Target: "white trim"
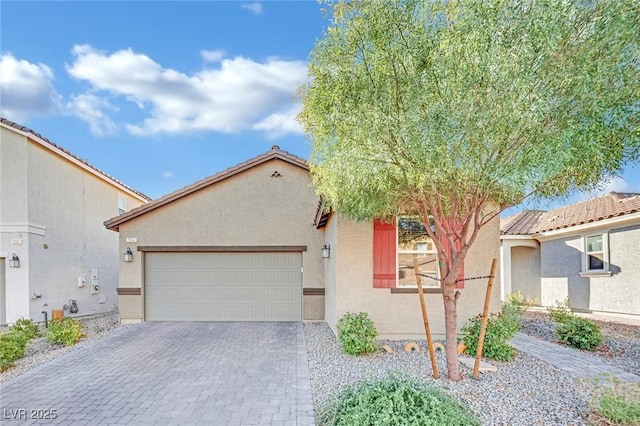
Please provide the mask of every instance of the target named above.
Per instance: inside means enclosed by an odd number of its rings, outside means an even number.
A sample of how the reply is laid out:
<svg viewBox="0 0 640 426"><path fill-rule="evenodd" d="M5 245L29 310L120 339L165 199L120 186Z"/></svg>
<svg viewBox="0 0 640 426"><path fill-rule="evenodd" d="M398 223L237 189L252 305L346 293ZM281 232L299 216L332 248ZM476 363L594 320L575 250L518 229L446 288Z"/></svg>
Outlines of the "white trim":
<svg viewBox="0 0 640 426"><path fill-rule="evenodd" d="M591 223L573 226L557 230L543 232L535 235L534 238L540 241L546 241L572 235L583 235L588 232L597 232L597 230L607 230L636 224L640 224L640 212L633 213L597 221Z"/></svg>
<svg viewBox="0 0 640 426"><path fill-rule="evenodd" d="M582 278L595 278L608 277L612 276L612 272L610 271L599 271L593 270L595 271L584 272L580 272L579 275Z"/></svg>
<svg viewBox="0 0 640 426"><path fill-rule="evenodd" d="M609 253L609 230L602 230L604 231L585 234L581 236L582 269L579 276L585 276L589 275L598 276L605 276L608 272L611 276L610 270ZM587 252L587 238L593 236L597 236L602 235L602 246L603 266L603 270L590 270L588 264L589 260L588 259L589 255Z"/></svg>
<svg viewBox="0 0 640 426"><path fill-rule="evenodd" d="M146 204L149 200L137 194L132 190L128 188L123 184L109 177L105 174L89 166L83 162L50 143L38 137L34 134L17 128L4 123L0 122L1 126L9 130L19 134L43 147L75 165L104 181L116 187L120 190L129 194L133 197Z"/></svg>
<svg viewBox="0 0 640 426"><path fill-rule="evenodd" d="M45 236L46 232L46 226L38 224L25 222L2 222L0 225L0 233L24 233L37 235L41 236Z"/></svg>
<svg viewBox="0 0 640 426"><path fill-rule="evenodd" d="M518 235L509 234L505 235L500 235L500 239L503 240L534 240L536 239L534 235Z"/></svg>

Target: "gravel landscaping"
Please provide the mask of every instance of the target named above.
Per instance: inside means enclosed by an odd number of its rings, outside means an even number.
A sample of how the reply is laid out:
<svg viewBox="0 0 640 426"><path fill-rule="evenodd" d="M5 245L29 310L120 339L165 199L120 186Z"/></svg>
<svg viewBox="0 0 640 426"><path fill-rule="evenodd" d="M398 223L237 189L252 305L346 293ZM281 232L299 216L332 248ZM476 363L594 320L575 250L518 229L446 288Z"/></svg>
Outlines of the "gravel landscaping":
<svg viewBox="0 0 640 426"><path fill-rule="evenodd" d="M381 345L390 345L394 351L392 355L381 351L371 355L355 357L344 353L333 333L325 322L305 323L304 328L315 408L319 407L349 385L359 381L385 377L392 373L406 374L420 378L453 396L473 410L484 425L588 425L589 405L595 388L594 384L555 369L547 363L519 352L514 361L505 363L489 361L497 367L497 372L482 374L478 381L471 378L471 370L461 366L464 378L459 382L449 381L446 377L446 359L443 353L436 352L437 364L441 379L434 380L425 341L417 341L422 351L406 353L402 350L407 341L380 341ZM594 354L611 364L634 374L639 374L640 358L637 351L640 347L640 327L606 322L602 327L607 339L604 349ZM544 314L527 314L523 332L556 342L553 325Z"/></svg>

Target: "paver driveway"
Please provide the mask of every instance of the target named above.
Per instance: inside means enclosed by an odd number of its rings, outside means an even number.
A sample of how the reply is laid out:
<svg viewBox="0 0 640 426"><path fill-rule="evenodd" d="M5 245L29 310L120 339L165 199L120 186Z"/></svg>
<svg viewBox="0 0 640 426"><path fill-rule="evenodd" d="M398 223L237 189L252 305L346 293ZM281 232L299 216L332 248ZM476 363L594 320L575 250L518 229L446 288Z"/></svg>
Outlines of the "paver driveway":
<svg viewBox="0 0 640 426"><path fill-rule="evenodd" d="M2 425L16 422L44 424L195 424L230 425L313 425L313 408L307 360L301 323L287 323L149 322L134 325L69 353L0 385L0 405L2 409ZM55 410L55 417L36 421L31 417L43 417L54 412L45 410Z"/></svg>

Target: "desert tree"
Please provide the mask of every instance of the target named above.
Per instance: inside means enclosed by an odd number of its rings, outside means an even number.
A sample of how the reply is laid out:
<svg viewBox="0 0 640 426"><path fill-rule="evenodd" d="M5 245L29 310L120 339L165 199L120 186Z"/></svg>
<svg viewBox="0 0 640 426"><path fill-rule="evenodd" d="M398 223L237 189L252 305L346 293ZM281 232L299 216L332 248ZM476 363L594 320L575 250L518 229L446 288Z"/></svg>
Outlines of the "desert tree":
<svg viewBox="0 0 640 426"><path fill-rule="evenodd" d="M308 69L309 81L298 90L302 108L298 118L312 145L311 170L316 189L340 215L357 220L391 219L400 214L419 214L439 254L444 306L447 348L456 347L457 300L460 295L454 286L458 272L482 228L506 209L527 199L561 197L574 190L588 190L619 173L624 164L638 157L640 97L640 1L607 1L451 0L325 1L329 25L311 52ZM461 379L456 350L447 351L448 376L455 381Z"/></svg>

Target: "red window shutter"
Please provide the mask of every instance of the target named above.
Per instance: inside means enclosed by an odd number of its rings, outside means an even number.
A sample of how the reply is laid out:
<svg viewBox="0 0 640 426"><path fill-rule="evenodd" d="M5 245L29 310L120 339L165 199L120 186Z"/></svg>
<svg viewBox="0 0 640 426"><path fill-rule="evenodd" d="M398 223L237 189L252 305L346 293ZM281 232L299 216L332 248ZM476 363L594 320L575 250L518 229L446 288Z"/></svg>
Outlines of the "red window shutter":
<svg viewBox="0 0 640 426"><path fill-rule="evenodd" d="M384 223L378 219L374 220L373 249L373 264L374 268L373 283L374 288L396 288L396 228L395 224Z"/></svg>
<svg viewBox="0 0 640 426"><path fill-rule="evenodd" d="M462 265L461 264L460 270L457 276L457 281L455 287L456 288L464 288L464 261ZM441 238L445 251L448 252L450 251L449 248L448 240L442 236ZM457 251L458 251L462 248L460 241L455 241L455 246ZM449 268L451 268L451 263L449 263Z"/></svg>

